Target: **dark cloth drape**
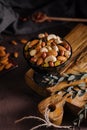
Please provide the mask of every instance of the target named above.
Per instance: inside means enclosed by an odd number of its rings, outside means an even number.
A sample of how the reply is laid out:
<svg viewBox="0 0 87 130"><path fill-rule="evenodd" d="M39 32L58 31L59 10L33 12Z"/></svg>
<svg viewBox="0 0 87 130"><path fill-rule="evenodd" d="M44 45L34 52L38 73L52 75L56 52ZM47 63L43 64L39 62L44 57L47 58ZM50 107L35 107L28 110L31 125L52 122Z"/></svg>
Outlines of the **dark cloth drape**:
<svg viewBox="0 0 87 130"><path fill-rule="evenodd" d="M45 23L45 24L43 23L39 25L35 23L30 19L26 22L19 21L20 17L25 17L30 16L36 11L42 11L48 15L50 16L63 17L77 17L86 18L87 16L87 1L85 0L62 0L64 1L58 0L52 0L54 1L46 0L43 1L39 0L6 0L0 0L0 32L4 32L4 31L17 34L21 34L32 33L49 25L49 24ZM50 23L50 26L51 26L52 23ZM55 23L58 24L58 23L59 22Z"/></svg>

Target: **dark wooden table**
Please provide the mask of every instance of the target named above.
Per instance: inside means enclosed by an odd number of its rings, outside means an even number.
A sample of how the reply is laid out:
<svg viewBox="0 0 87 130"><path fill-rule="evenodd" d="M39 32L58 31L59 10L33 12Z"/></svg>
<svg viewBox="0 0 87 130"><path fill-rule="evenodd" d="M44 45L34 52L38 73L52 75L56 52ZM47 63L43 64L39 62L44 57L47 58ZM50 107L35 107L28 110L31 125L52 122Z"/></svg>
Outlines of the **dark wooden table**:
<svg viewBox="0 0 87 130"><path fill-rule="evenodd" d="M13 35L9 36L5 35L1 36L1 42L0 44L6 46L8 51L11 52L17 51L19 52L19 56L17 60L16 58L16 62L18 65L18 67L7 72L3 73L0 74L0 130L28 130L39 123L38 121L31 119L29 120L25 120L17 124L14 123L15 121L16 120L23 117L24 116L31 116L29 115L39 116L39 115L37 107L38 103L44 98L40 96L33 91L26 85L24 77L26 72L28 71L29 67L23 56L23 47L24 45L20 43L20 39L25 38L29 40L30 39L34 36L41 32L55 33L56 34L61 35L59 36L64 37L73 27L68 24L65 26L66 25L58 26L60 25L56 26L55 25L50 28L47 28L41 31L34 34L24 35ZM64 124L68 125L72 120L73 118L70 112L66 113L64 119ZM11 42L12 40L16 40L18 43L17 47L9 43ZM86 130L87 128L87 126L85 122L84 124L83 122L81 130ZM48 128L42 127L44 128L39 128L42 130L46 129L50 130L54 130L56 129L52 127Z"/></svg>

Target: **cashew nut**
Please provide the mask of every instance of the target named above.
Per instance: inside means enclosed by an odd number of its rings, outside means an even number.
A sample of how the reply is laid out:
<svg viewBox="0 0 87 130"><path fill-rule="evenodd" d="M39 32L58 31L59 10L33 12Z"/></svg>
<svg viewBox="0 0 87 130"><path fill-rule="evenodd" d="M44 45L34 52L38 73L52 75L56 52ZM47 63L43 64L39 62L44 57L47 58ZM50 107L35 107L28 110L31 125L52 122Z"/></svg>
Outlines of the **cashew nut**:
<svg viewBox="0 0 87 130"><path fill-rule="evenodd" d="M30 56L34 56L36 54L36 50L34 49L30 51Z"/></svg>
<svg viewBox="0 0 87 130"><path fill-rule="evenodd" d="M56 45L54 47L53 45L53 49L56 51L59 51L59 49Z"/></svg>
<svg viewBox="0 0 87 130"><path fill-rule="evenodd" d="M48 49L45 47L44 47L40 49L40 52L48 52Z"/></svg>
<svg viewBox="0 0 87 130"><path fill-rule="evenodd" d="M59 36L56 36L55 42L58 44L63 42Z"/></svg>
<svg viewBox="0 0 87 130"><path fill-rule="evenodd" d="M71 53L70 51L65 51L65 55L68 59L70 57Z"/></svg>
<svg viewBox="0 0 87 130"><path fill-rule="evenodd" d="M51 55L52 56L47 56L45 60L45 63L48 63L50 61L54 62L57 61L57 60L55 56Z"/></svg>
<svg viewBox="0 0 87 130"><path fill-rule="evenodd" d="M51 39L56 39L58 37L54 34L50 34L49 36L48 34L47 40L49 41Z"/></svg>
<svg viewBox="0 0 87 130"><path fill-rule="evenodd" d="M38 36L38 38L44 38L45 36L45 34L44 33L40 33Z"/></svg>
<svg viewBox="0 0 87 130"><path fill-rule="evenodd" d="M47 46L48 50L52 50L53 49L49 46Z"/></svg>

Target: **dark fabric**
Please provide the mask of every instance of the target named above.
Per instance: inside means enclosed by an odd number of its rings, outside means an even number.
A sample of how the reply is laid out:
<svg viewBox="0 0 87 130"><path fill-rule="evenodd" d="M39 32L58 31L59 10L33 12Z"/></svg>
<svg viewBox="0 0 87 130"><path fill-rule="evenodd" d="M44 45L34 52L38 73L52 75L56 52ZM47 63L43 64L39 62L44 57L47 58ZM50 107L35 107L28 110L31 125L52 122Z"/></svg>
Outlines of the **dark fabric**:
<svg viewBox="0 0 87 130"><path fill-rule="evenodd" d="M62 0L64 1L58 0L52 0L54 1L48 0L43 0L45 1L37 0L0 0L0 32L12 33L19 34L23 34L32 33L44 28L49 27L47 26L52 26L53 23L50 23L50 24L46 22L39 24L32 22L32 20L30 19L26 22L20 21L19 18L21 17L25 17L30 16L36 11L42 11L46 13L47 15L52 16L69 17L87 17L87 1L85 0ZM55 24L60 24L60 22L56 22ZM61 23L63 23L62 21Z"/></svg>

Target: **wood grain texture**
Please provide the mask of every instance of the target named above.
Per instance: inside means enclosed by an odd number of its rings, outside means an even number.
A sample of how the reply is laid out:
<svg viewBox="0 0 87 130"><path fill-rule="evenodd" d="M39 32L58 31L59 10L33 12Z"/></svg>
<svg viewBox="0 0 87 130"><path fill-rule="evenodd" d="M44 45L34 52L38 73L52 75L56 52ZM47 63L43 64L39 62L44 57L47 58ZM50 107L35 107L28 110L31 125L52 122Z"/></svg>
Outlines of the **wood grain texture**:
<svg viewBox="0 0 87 130"><path fill-rule="evenodd" d="M82 24L77 25L66 37L65 35L65 38L71 45L72 47L72 57L73 57L70 61L70 62L71 66L70 64L68 68L67 66L67 69L63 70L67 73L72 73L85 72L83 71L87 72L87 65L86 67L87 63L87 57L86 59L87 55L87 26ZM73 65L71 63L72 61L73 63Z"/></svg>
<svg viewBox="0 0 87 130"><path fill-rule="evenodd" d="M58 109L62 111L64 111L64 106L62 109L60 103L61 101L62 105L63 107L65 103L66 104L67 104L69 109L73 112L71 113L77 114L82 107L84 107L84 106L87 102L87 92L82 96L81 97L77 95L75 98L70 98L72 97L68 94L67 94L64 96L63 97L64 93L63 92L58 95L58 94L55 93L58 92L65 88L70 86L74 86L75 91L77 89L76 86L77 85L81 83L83 83L85 82L86 84L87 85L87 78L84 78L84 79L73 81L75 82L68 83L64 81L65 82L61 82L52 87L48 87L47 90L50 91L51 95L51 96L45 99L41 102L39 103L38 108L40 112L44 117L44 111L48 104L49 105L53 103L54 104L56 109L51 113L55 113L55 115L58 119L59 113L55 111L57 111L57 109ZM87 72L87 26L81 24L77 26L64 38L71 44L72 48L72 56L68 65L64 67L62 71L61 69L61 74L65 73L69 74L67 73L72 73L76 74L80 72ZM61 125L57 121L54 116L52 116L51 119L56 120L56 122L52 122L58 125ZM56 107L57 105L58 107L58 108ZM63 117L64 116L60 117L63 118ZM50 119L50 114L49 117ZM86 87L87 89L87 87L86 85ZM60 123L62 123L61 121ZM62 102L63 101L65 102Z"/></svg>
<svg viewBox="0 0 87 130"><path fill-rule="evenodd" d="M55 86L44 88L41 87L36 84L33 79L34 72L31 68L26 74L25 77L27 84L35 91L39 94L44 96L48 96L48 93L50 93L50 96L42 101L38 104L38 109L40 113L44 116L45 111L46 107L54 108L54 110L49 112L49 118L54 124L61 125L63 117L64 107L64 106L67 102L69 108L70 108L73 113L75 114L86 104L87 100L87 91L83 96L79 97L78 95L73 99L69 96L71 96L70 94L66 94L64 97L64 92L60 93L59 95L55 93L58 91L61 91L63 89L73 85L74 87L75 85L74 89L77 89L76 86L77 85L81 83L85 82L86 84L87 85L87 78L86 78L69 83L65 82L65 81L55 85ZM82 24L78 24L66 37L65 35L65 40L69 42L72 48L72 56L68 64L61 70L61 74L65 73L69 74L68 73L76 74L82 72L87 72L87 26ZM86 89L87 87L86 85Z"/></svg>

